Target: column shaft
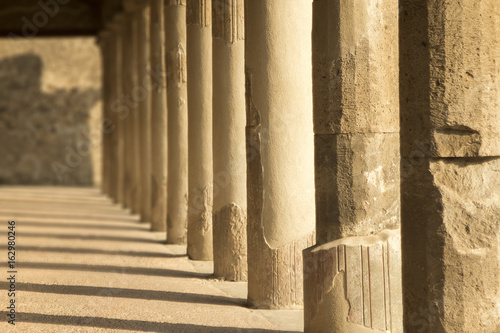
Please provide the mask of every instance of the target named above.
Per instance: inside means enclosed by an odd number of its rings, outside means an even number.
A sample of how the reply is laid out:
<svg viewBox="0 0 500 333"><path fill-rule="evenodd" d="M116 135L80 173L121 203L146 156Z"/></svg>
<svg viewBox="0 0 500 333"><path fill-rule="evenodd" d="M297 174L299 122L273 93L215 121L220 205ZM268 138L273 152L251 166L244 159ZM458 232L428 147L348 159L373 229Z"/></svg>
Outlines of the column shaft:
<svg viewBox="0 0 500 333"><path fill-rule="evenodd" d="M122 25L118 16L115 16L114 20L111 24L113 35L111 47L111 52L113 57L110 66L112 81L111 117L113 125L112 138L112 149L111 153L113 162L113 167L111 172L112 182L112 196L115 201L123 205L124 201L125 166L124 161L124 124L121 111L119 105L120 97L122 93L122 63L123 59L122 54L122 38L121 29Z"/></svg>
<svg viewBox="0 0 500 333"><path fill-rule="evenodd" d="M177 244L186 242L188 193L188 125L187 92L186 33L186 0L168 0L165 6L166 58L168 71L167 80L168 122L168 151L169 155L168 162L168 176L167 243Z"/></svg>
<svg viewBox="0 0 500 333"><path fill-rule="evenodd" d="M405 332L498 332L500 328L500 251L500 109L500 4L497 0L443 1L431 1L403 0L400 25L401 91L402 213L404 321Z"/></svg>
<svg viewBox="0 0 500 333"><path fill-rule="evenodd" d="M110 52L111 32L103 29L98 36L98 42L101 52L102 82L102 98L103 102L102 117L102 125L101 130L103 134L102 137L102 180L101 185L103 193L108 196L110 195L110 163L111 165L110 155L111 133L106 131L105 124L110 118L110 114L111 112L110 107L112 83L110 75L111 56Z"/></svg>
<svg viewBox="0 0 500 333"><path fill-rule="evenodd" d="M214 186L213 230L214 254L214 275L225 280L238 281L247 281L247 239L246 164L245 129L246 120L245 85L244 7L244 0L213 1L213 132Z"/></svg>
<svg viewBox="0 0 500 333"><path fill-rule="evenodd" d="M190 258L196 260L212 260L213 256L212 231L213 179L212 134L212 42L211 13L211 0L187 0L187 50L188 82L188 109L189 161L188 165L189 183L188 226L187 252ZM183 235L183 230L179 229L175 234L181 242Z"/></svg>
<svg viewBox="0 0 500 333"><path fill-rule="evenodd" d="M151 77L147 70L150 69L150 12L149 1L147 1L142 8L138 10L138 68L138 84L140 88L139 105L140 127L140 173L141 177L140 181L141 195L141 220L147 222L151 222L151 216L152 204L151 199L152 195L151 186L151 98Z"/></svg>
<svg viewBox="0 0 500 333"><path fill-rule="evenodd" d="M123 89L120 98L120 104L124 111L123 120L124 142L125 180L124 187L125 195L125 208L129 209L134 213L134 199L135 193L134 180L134 137L135 139L134 130L134 103L131 98L131 93L134 83L134 77L133 48L130 46L133 45L134 25L134 20L131 14L123 13L122 46L122 79Z"/></svg>
<svg viewBox="0 0 500 333"><path fill-rule="evenodd" d="M164 16L164 4L163 0L151 0L151 29L150 36L152 77L153 83L153 88L151 91L151 129L152 137L151 141L152 157L151 163L152 177L152 231L166 231L167 199L167 125L167 107L166 84L165 45Z"/></svg>
<svg viewBox="0 0 500 333"><path fill-rule="evenodd" d="M398 81L398 0L314 0L313 5L313 79L314 101L315 162L317 246L304 251L305 332L402 332L400 217L399 126Z"/></svg>
<svg viewBox="0 0 500 333"><path fill-rule="evenodd" d="M293 308L302 306L303 297L301 250L312 245L314 238L314 174L311 69L311 27L312 23L311 2L299 0L254 0L245 2L246 60L246 101L247 119L246 136L247 142L248 230L248 302L250 306L264 308Z"/></svg>

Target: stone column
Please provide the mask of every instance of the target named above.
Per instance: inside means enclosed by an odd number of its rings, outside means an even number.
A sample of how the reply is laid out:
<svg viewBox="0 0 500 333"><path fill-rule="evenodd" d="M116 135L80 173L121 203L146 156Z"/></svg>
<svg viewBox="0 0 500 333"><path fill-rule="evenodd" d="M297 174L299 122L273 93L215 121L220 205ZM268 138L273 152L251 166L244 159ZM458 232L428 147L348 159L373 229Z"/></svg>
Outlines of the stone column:
<svg viewBox="0 0 500 333"><path fill-rule="evenodd" d="M313 71L316 203L316 225L317 245L304 251L304 286L305 332L402 332L400 224L400 203L398 71L398 0L314 0L313 5Z"/></svg>
<svg viewBox="0 0 500 333"><path fill-rule="evenodd" d="M167 77L168 125L168 176L168 184L167 188L168 194L167 223L167 243L185 243L187 221L188 179L188 122L187 99L187 75L186 52L186 0L167 0L165 7L165 18Z"/></svg>
<svg viewBox="0 0 500 333"><path fill-rule="evenodd" d="M151 162L152 178L152 231L166 231L167 187L167 109L166 82L165 49L164 12L164 0L151 0L151 27L150 36L151 40L150 44L151 48L151 65L153 84L151 100L152 105L151 108L152 158Z"/></svg>
<svg viewBox="0 0 500 333"><path fill-rule="evenodd" d="M111 32L107 30L103 30L99 32L97 42L99 46L101 53L102 81L102 97L103 101L102 118L103 121L101 130L103 134L102 137L102 180L101 185L103 194L110 196L111 193L110 188L110 166L112 161L110 160L111 154L111 133L108 132L104 124L109 123L111 112L110 108L111 100L111 93L112 85L110 69L112 58L110 52L111 37Z"/></svg>
<svg viewBox="0 0 500 333"><path fill-rule="evenodd" d="M123 205L124 203L124 178L125 172L124 157L124 141L125 135L123 126L124 124L122 111L119 106L120 101L120 97L122 93L122 55L122 25L120 15L116 15L113 20L109 25L109 28L112 33L110 48L112 59L109 64L112 84L111 99L111 111L110 115L113 122L111 158L113 162L111 173L110 172L112 197L115 201Z"/></svg>
<svg viewBox="0 0 500 333"><path fill-rule="evenodd" d="M120 105L123 109L125 114L123 115L124 145L125 179L124 178L125 204L125 208L130 209L132 213L136 213L134 199L135 201L135 186L134 167L135 163L134 161L137 157L135 154L135 120L136 106L131 96L135 81L135 61L134 63L136 48L133 46L136 33L136 26L134 16L130 13L124 13L122 21L123 25L122 32L122 55L123 59L122 64L122 77L123 89L120 98Z"/></svg>
<svg viewBox="0 0 500 333"><path fill-rule="evenodd" d="M248 302L250 306L262 308L302 308L303 297L302 272L302 250L312 245L314 240L315 219L314 200L314 170L312 112L311 28L312 22L311 1L295 0L252 0L245 2L246 57L246 102L247 118L246 137L247 141L248 245Z"/></svg>
<svg viewBox="0 0 500 333"><path fill-rule="evenodd" d="M152 195L151 186L151 83L151 77L148 71L150 68L150 13L149 0L143 2L142 6L138 10L138 67L138 82L140 89L139 103L140 129L140 173L141 177L140 182L141 192L141 220L145 222L151 222L151 216L152 204L151 199Z"/></svg>
<svg viewBox="0 0 500 333"><path fill-rule="evenodd" d="M142 168L141 161L141 112L140 105L142 88L139 82L139 21L137 15L139 6L135 4L128 9L130 22L129 28L130 38L130 57L131 64L130 73L130 85L131 89L127 100L131 101L131 134L132 138L130 154L132 172L131 176L132 186L132 213L137 214L141 213L142 196L141 177Z"/></svg>
<svg viewBox="0 0 500 333"><path fill-rule="evenodd" d="M187 0L187 54L188 78L189 158L189 193L188 216L188 230L187 251L190 258L194 260L212 260L213 256L212 233L213 173L212 135L212 55L211 0ZM175 238L181 243L184 238L184 229L182 224L175 232Z"/></svg>
<svg viewBox="0 0 500 333"><path fill-rule="evenodd" d="M493 0L448 1L402 0L400 25L401 91L402 212L404 329L408 332L500 332L500 76L500 2Z"/></svg>
<svg viewBox="0 0 500 333"><path fill-rule="evenodd" d="M227 0L223 1L213 1L213 137L214 181L213 235L214 257L214 276L232 281L247 281L247 245L246 158L245 135L246 114L245 103L245 56L244 33L244 0Z"/></svg>

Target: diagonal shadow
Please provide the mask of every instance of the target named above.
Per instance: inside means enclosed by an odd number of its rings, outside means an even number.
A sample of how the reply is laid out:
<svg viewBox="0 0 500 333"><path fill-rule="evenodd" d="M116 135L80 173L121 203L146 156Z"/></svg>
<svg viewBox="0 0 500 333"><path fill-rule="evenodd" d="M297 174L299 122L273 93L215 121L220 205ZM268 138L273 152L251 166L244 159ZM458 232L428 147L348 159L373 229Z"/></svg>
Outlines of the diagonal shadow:
<svg viewBox="0 0 500 333"><path fill-rule="evenodd" d="M67 224L69 228L74 223L89 225L89 218L79 217L64 218L64 217L31 216L27 217L16 218L16 221L22 225L27 221L27 223L44 223L47 221L55 223ZM95 221L103 223L116 223L129 224L130 226L134 226L147 225L147 223L140 222L138 219L131 220L127 219L121 219L119 218L102 220L98 219L94 220L90 219L90 221L93 221L95 226ZM7 215L0 213L0 217L12 218L12 216Z"/></svg>
<svg viewBox="0 0 500 333"><path fill-rule="evenodd" d="M142 224L123 225L108 225L85 223L56 223L42 222L22 221L21 224L23 226L34 227L53 228L51 227L58 228L69 229L74 228L102 230L116 230L139 231L149 231L148 228L144 227L146 223Z"/></svg>
<svg viewBox="0 0 500 333"><path fill-rule="evenodd" d="M28 237L33 238L47 238L62 239L66 240L70 239L83 240L88 240L111 241L126 242L149 243L154 243L161 244L165 242L157 240L145 238L125 237L120 236L100 235L85 235L63 234L41 233L20 232L19 236L24 238Z"/></svg>
<svg viewBox="0 0 500 333"><path fill-rule="evenodd" d="M114 251L97 249L87 248L78 248L56 247L49 247L27 246L18 246L17 249L21 251L47 252L60 253L90 254L116 255L123 256L141 257L160 258L178 258L187 257L187 254L175 254L156 252L149 252L143 251L139 252L129 251Z"/></svg>
<svg viewBox="0 0 500 333"><path fill-rule="evenodd" d="M52 263L30 262L17 262L17 268L19 269L23 268L36 269L59 270L81 271L92 272L116 273L119 274L142 275L185 278L195 278L202 279L210 277L212 275L195 272L183 271L160 268L148 268L134 267L120 266L98 265L73 264L63 263Z"/></svg>
<svg viewBox="0 0 500 333"><path fill-rule="evenodd" d="M122 298L149 300L155 300L172 302L193 303L215 305L244 306L247 304L245 299L222 296L199 294L195 294L182 292L145 290L138 289L118 288L83 286L59 285L51 285L27 283L17 283L16 290L22 291L44 293L74 295L105 297ZM0 288L7 290L10 284L7 282L0 282Z"/></svg>
<svg viewBox="0 0 500 333"><path fill-rule="evenodd" d="M97 317L86 317L62 315L52 315L32 313L26 313L18 312L16 319L19 322L43 323L45 324L64 325L90 327L95 327L109 329L118 329L139 332L161 332L206 333L293 333L275 330L248 328L226 327L217 327L191 324L169 323L162 323L136 320L116 319ZM4 318L8 312L2 311Z"/></svg>
<svg viewBox="0 0 500 333"><path fill-rule="evenodd" d="M65 212L61 213L57 211L49 212L37 212L29 211L31 212L23 211L23 212L16 210L4 210L0 208L0 216L7 216L14 217L19 220L24 219L31 219L39 217L47 218L68 219L87 219L107 221L135 222L139 222L139 217L132 215L128 215L125 213L120 213L120 217L116 214L107 214L105 215L93 214L90 210L88 214L70 214Z"/></svg>

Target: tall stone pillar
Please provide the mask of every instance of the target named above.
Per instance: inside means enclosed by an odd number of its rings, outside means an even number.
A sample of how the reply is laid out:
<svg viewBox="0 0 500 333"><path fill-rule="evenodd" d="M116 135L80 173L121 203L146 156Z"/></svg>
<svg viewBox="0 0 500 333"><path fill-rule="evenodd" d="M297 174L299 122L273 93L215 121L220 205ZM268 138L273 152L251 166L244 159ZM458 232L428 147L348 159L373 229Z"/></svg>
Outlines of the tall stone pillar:
<svg viewBox="0 0 500 333"><path fill-rule="evenodd" d="M102 134L102 181L101 185L103 194L110 196L111 193L110 188L110 179L111 159L111 133L107 132L105 124L109 123L111 114L110 106L112 97L111 96L112 85L110 69L112 58L112 54L110 54L111 34L110 30L103 30L99 32L97 42L99 46L101 53L102 81L102 96L103 101L102 118L103 120L101 130Z"/></svg>
<svg viewBox="0 0 500 333"><path fill-rule="evenodd" d="M402 332L400 205L398 65L398 0L314 0L313 5L313 71L316 205L316 227L317 245L304 251L304 293L305 332Z"/></svg>
<svg viewBox="0 0 500 333"><path fill-rule="evenodd" d="M110 46L112 57L110 64L111 79L112 83L111 112L111 117L113 126L112 135L112 139L111 159L113 163L111 174L111 183L112 197L117 203L124 204L124 185L125 181L124 148L124 124L122 111L119 106L121 96L123 87L122 80L122 28L121 16L119 13L108 26L112 33L112 42Z"/></svg>
<svg viewBox="0 0 500 333"><path fill-rule="evenodd" d="M124 186L125 196L125 208L129 208L133 214L137 213L136 206L136 189L137 181L135 163L138 156L136 154L136 121L138 118L137 105L132 97L132 92L137 81L136 72L136 59L137 47L136 43L137 31L136 19L132 13L128 12L123 14L123 25L122 36L123 40L122 47L122 54L123 58L122 65L123 77L123 89L121 97L121 106L125 111L126 115L123 116L125 137L124 153L125 165L125 182Z"/></svg>
<svg viewBox="0 0 500 333"><path fill-rule="evenodd" d="M140 171L141 205L141 220L145 222L150 222L152 209L151 172L151 92L152 86L151 77L149 73L151 57L150 56L150 13L149 0L142 2L142 7L139 7L137 12L138 18L138 82L139 90L138 95L140 133Z"/></svg>
<svg viewBox="0 0 500 333"><path fill-rule="evenodd" d="M151 139L152 161L151 159L152 181L152 217L151 219L153 231L166 231L167 199L167 109L166 82L165 47L164 14L164 0L151 0L150 34L151 58L151 69L153 72L152 78L154 82L151 92Z"/></svg>
<svg viewBox="0 0 500 333"><path fill-rule="evenodd" d="M186 36L186 0L167 0L165 7L166 54L167 70L167 83L168 119L168 184L167 188L168 194L167 223L167 243L185 243L186 239L188 192L188 124L187 91Z"/></svg>
<svg viewBox="0 0 500 333"><path fill-rule="evenodd" d="M187 55L188 77L189 160L189 187L187 251L190 258L194 260L212 260L213 256L212 231L213 178L212 133L212 19L211 0L187 0ZM184 224L177 227L174 235L178 242L182 242L184 238Z"/></svg>
<svg viewBox="0 0 500 333"><path fill-rule="evenodd" d="M233 281L247 281L247 241L246 162L245 131L246 118L245 99L245 56L244 33L244 0L227 0L225 1L213 1L213 133L214 193L213 220L214 276Z"/></svg>
<svg viewBox="0 0 500 333"><path fill-rule="evenodd" d="M248 302L250 306L262 308L289 308L302 307L303 298L302 271L302 250L312 245L314 240L314 170L312 112L311 61L311 28L312 22L311 1L295 0L253 0L245 2L246 56L246 104L247 116L246 137L247 141L248 245Z"/></svg>
<svg viewBox="0 0 500 333"><path fill-rule="evenodd" d="M130 101L131 111L130 123L131 145L129 157L131 160L131 178L132 190L131 188L132 202L131 209L134 214L141 214L142 195L141 178L142 167L141 162L141 113L140 104L142 93L142 88L139 82L139 21L137 16L140 6L135 3L130 3L130 7L126 6L129 18L129 37L130 44L128 45L130 54L130 68L128 69L130 89L126 100Z"/></svg>
<svg viewBox="0 0 500 333"><path fill-rule="evenodd" d="M448 1L414 0L402 0L400 25L401 91L402 212L404 328L408 332L500 332L500 76L500 2L493 0Z"/></svg>

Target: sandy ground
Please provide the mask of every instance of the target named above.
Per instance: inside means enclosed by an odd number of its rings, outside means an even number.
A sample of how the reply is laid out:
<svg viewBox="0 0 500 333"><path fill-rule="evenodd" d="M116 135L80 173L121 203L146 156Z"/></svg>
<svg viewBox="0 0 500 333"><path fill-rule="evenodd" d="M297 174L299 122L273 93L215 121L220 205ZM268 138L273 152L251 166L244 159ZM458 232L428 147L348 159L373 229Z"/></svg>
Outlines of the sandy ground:
<svg viewBox="0 0 500 333"><path fill-rule="evenodd" d="M254 310L246 307L246 284L219 281L211 278L213 263L189 261L185 255L185 247L165 245L165 234L149 232L150 226L113 203L93 188L19 187L0 187L0 237L1 261L0 280L1 290L0 303L1 311L0 332L198 332L301 332L303 326L302 311L274 311ZM15 273L8 273L7 248L8 221L15 219ZM9 303L10 275L15 275L16 287L15 296L16 326L9 324L7 315Z"/></svg>

